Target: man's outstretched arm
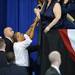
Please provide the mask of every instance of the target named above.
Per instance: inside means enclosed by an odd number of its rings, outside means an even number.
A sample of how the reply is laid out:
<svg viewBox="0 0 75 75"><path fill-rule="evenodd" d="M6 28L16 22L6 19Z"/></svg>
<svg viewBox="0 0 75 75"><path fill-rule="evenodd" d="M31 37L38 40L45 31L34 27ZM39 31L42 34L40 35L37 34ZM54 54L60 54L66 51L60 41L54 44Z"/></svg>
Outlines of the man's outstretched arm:
<svg viewBox="0 0 75 75"><path fill-rule="evenodd" d="M35 29L39 21L40 20L36 17L33 23L30 27L26 33L31 39L33 38Z"/></svg>

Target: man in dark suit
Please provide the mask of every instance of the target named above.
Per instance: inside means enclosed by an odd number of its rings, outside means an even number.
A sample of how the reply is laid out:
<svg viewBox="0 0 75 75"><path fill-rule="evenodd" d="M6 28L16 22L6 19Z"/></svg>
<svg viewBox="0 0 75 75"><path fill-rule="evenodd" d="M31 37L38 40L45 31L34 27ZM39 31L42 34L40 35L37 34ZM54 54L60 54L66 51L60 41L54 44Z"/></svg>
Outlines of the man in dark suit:
<svg viewBox="0 0 75 75"><path fill-rule="evenodd" d="M7 64L7 60L5 56L5 45L6 47L5 42L1 37L0 39L0 69L6 66Z"/></svg>
<svg viewBox="0 0 75 75"><path fill-rule="evenodd" d="M7 51L6 56L8 62L8 66L4 68L2 68L0 72L1 74L2 75L28 75L27 72L26 68L24 67L19 66L14 63L15 59L15 56L13 52L8 52Z"/></svg>
<svg viewBox="0 0 75 75"><path fill-rule="evenodd" d="M4 38L6 45L6 50L5 48L6 51L4 52L8 52L12 51L13 53L13 38L12 40L14 33L14 32L12 28L10 27L6 27L4 30Z"/></svg>
<svg viewBox="0 0 75 75"><path fill-rule="evenodd" d="M61 56L59 52L57 51L52 51L49 55L49 60L51 64L51 67L47 70L45 75L61 75L59 68L61 63Z"/></svg>

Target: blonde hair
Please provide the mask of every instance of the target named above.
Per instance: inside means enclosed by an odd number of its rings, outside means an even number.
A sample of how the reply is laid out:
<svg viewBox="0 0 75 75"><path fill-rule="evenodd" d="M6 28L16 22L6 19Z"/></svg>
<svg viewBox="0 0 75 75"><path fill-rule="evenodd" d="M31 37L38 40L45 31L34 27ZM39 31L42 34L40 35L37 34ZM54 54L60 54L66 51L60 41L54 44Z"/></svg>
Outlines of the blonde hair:
<svg viewBox="0 0 75 75"><path fill-rule="evenodd" d="M20 34L20 32L17 32L15 33L13 39L14 37L14 42L17 42L18 41L17 38L19 38L19 41L23 41L25 40L23 35L22 37Z"/></svg>
<svg viewBox="0 0 75 75"><path fill-rule="evenodd" d="M61 56L59 52L57 51L53 51L47 56L49 57L49 61L52 63L58 60L60 57Z"/></svg>

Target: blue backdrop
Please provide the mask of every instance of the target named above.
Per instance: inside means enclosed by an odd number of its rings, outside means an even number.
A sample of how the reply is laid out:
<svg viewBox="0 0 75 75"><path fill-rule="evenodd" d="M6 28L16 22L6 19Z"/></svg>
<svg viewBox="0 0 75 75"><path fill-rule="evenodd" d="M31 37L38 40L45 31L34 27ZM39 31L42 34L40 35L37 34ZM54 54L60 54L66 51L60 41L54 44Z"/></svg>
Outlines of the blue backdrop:
<svg viewBox="0 0 75 75"><path fill-rule="evenodd" d="M19 31L23 33L25 33L31 24L32 24L35 17L34 12L34 8L37 4L37 0L7 0L7 25L12 27L15 31ZM37 43L37 38L38 34L37 36L38 30L39 29L36 29L35 34L35 38L33 39L33 43L31 44L36 45Z"/></svg>
<svg viewBox="0 0 75 75"><path fill-rule="evenodd" d="M37 0L0 0L0 35L2 35L2 31L4 27L9 26L13 28L15 32L16 31L19 31L23 33L25 33L31 24L32 24L35 17L34 10L34 8L37 4ZM38 38L38 26L35 31L35 36L33 40L33 43L31 44L36 45L37 44Z"/></svg>
<svg viewBox="0 0 75 75"><path fill-rule="evenodd" d="M34 10L34 8L37 4L37 0L0 0L0 36L3 36L3 31L4 27L9 26L13 28L15 32L16 31L19 31L23 33L25 33L31 24L32 24L35 17ZM35 37L33 39L33 43L32 44L33 46L38 44L38 34L39 30L38 32L38 26L35 31ZM32 57L35 62L37 59L37 52L35 52L30 55L31 57L31 59Z"/></svg>

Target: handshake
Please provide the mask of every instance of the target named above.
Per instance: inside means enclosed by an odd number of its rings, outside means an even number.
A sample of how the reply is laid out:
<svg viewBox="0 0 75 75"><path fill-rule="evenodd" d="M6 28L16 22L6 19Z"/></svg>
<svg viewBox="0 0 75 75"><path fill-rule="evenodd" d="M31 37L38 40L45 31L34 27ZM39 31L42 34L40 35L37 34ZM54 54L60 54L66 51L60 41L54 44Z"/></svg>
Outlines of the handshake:
<svg viewBox="0 0 75 75"><path fill-rule="evenodd" d="M37 18L40 19L40 15L41 9L41 5L39 3L39 6L38 4L36 8L34 8L34 12Z"/></svg>

